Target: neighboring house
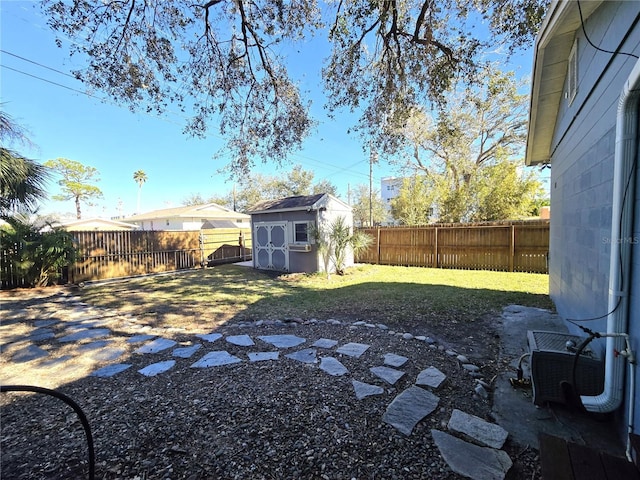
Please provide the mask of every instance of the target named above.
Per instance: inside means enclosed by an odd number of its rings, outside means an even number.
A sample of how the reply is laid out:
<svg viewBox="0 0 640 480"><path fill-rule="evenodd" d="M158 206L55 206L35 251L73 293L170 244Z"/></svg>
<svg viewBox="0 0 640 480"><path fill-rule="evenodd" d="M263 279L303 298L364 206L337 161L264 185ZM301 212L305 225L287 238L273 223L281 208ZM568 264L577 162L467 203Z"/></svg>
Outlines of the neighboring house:
<svg viewBox="0 0 640 480"><path fill-rule="evenodd" d="M91 218L89 219L84 219L60 222L60 223L56 225L61 227L68 231L126 231L135 230L139 228L137 225L120 221L97 218Z"/></svg>
<svg viewBox="0 0 640 480"><path fill-rule="evenodd" d="M214 203L210 204L187 206L157 210L124 218L124 221L138 225L141 230L164 231L188 231L217 228L250 228L250 216L223 207Z"/></svg>
<svg viewBox="0 0 640 480"><path fill-rule="evenodd" d="M261 202L250 209L252 229L253 259L253 268L289 272L304 272L309 273L324 271L324 263L315 241L313 232L329 229L332 222L339 217L344 217L348 225L352 228L353 218L351 207L347 204L329 194L317 194L317 195L289 197L277 200ZM354 263L352 253L348 258L345 266L350 266Z"/></svg>
<svg viewBox="0 0 640 480"><path fill-rule="evenodd" d="M567 325L572 333L588 336L577 324L597 332L628 333L636 355L640 354L640 203L636 178L638 174L638 133L640 84L640 1L553 1L537 38L526 159L527 165L551 164L550 186L552 215L550 222L550 293L560 316L569 321ZM603 354L605 383L601 394L581 397L583 405L590 412L614 412L620 428L637 433L640 428L640 409L629 409L638 402L640 378L629 366L625 357L625 341L617 336L593 341L592 346Z"/></svg>

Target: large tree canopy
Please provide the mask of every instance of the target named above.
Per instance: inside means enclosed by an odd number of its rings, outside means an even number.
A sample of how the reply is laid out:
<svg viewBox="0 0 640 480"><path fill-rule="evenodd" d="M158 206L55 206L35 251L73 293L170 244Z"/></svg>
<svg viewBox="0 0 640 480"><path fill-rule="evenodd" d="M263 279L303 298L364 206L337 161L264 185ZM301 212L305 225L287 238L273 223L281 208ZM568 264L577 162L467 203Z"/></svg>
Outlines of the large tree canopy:
<svg viewBox="0 0 640 480"><path fill-rule="evenodd" d="M87 68L73 73L86 84L135 109L141 108L163 112L171 103L192 114L186 131L203 136L214 121L228 140L225 153L231 157L234 171L246 171L257 159L279 163L304 140L313 127L308 104L286 68L286 52L299 41L326 27L333 50L323 72L330 108L362 109L363 115L359 128L366 134L404 123L412 106L438 99L459 75L473 81L483 55L492 44L514 48L532 42L548 0L341 0L319 5L316 0L285 2L278 0L180 0L64 1L42 0L51 27L59 33L58 43L68 36L72 54L84 54L88 60Z"/></svg>
<svg viewBox="0 0 640 480"><path fill-rule="evenodd" d="M532 173L526 174L519 172L519 157L522 153L526 139L527 96L519 93L519 85L512 72L502 72L488 67L484 70L485 81L483 86L465 89L461 95L453 91L447 95L448 108L439 109L437 117L433 118L416 107L403 127L379 134L382 153L399 157L408 169L419 174L403 185L401 195L391 204L395 218L403 224L426 219L423 213L413 211L420 205L408 205L408 199L420 196L423 212L431 208L436 219L447 222L498 220L525 217L531 214L541 186Z"/></svg>

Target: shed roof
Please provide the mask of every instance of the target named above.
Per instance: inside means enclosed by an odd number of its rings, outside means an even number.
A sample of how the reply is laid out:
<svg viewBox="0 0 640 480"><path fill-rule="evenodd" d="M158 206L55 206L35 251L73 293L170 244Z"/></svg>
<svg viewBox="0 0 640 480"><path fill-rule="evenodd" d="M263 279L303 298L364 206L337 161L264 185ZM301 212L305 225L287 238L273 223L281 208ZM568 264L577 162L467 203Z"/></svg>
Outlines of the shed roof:
<svg viewBox="0 0 640 480"><path fill-rule="evenodd" d="M536 40L530 106L529 123L525 161L526 165L535 165L549 162L551 158L553 137L560 104L565 87L568 62L576 31L582 26L577 1L557 0L550 5ZM585 21L600 5L602 1L581 1L582 17Z"/></svg>
<svg viewBox="0 0 640 480"><path fill-rule="evenodd" d="M297 211L317 208L319 203L326 197L330 197L330 195L325 193L302 196L295 196L274 200L268 200L259 203L250 208L249 214L272 213L288 211Z"/></svg>

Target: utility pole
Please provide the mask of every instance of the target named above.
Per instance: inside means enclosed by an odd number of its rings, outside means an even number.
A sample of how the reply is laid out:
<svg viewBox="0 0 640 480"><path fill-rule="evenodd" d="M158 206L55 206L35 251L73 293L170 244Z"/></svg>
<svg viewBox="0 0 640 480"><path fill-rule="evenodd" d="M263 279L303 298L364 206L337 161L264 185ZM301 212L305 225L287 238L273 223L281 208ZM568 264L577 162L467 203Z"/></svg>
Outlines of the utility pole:
<svg viewBox="0 0 640 480"><path fill-rule="evenodd" d="M372 186L373 180L373 164L377 162L377 152L372 148L370 148L370 160L369 183L369 226L372 227L373 225L373 212L372 214L373 209L372 204L373 190Z"/></svg>
<svg viewBox="0 0 640 480"><path fill-rule="evenodd" d="M232 194L233 210L234 212L237 211L236 200L236 185L234 181L233 186Z"/></svg>

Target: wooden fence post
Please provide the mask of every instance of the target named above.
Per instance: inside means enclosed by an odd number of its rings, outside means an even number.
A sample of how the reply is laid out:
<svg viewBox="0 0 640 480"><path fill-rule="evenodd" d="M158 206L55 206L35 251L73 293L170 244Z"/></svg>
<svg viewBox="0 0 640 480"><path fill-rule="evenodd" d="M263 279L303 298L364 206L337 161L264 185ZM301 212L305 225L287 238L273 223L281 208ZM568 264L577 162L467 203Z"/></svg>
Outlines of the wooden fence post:
<svg viewBox="0 0 640 480"><path fill-rule="evenodd" d="M433 255L433 259L432 264L433 268L438 268L438 227L434 227L434 238Z"/></svg>
<svg viewBox="0 0 640 480"><path fill-rule="evenodd" d="M515 227L512 223L510 226L510 242L509 246L510 250L509 257L509 272L513 272L514 271L515 255Z"/></svg>

